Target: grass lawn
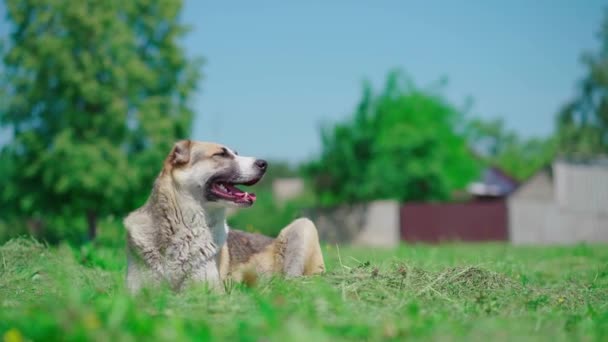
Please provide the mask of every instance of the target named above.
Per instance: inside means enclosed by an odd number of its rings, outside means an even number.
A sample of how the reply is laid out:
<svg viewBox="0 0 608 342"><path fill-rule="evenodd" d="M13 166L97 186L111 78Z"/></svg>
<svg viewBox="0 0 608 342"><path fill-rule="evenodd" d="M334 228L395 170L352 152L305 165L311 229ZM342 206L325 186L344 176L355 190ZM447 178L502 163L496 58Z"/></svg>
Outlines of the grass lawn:
<svg viewBox="0 0 608 342"><path fill-rule="evenodd" d="M143 340L252 340L311 341L412 339L423 340L537 340L608 340L608 246L538 247L514 247L502 244L454 244L438 246L405 246L392 250L354 248L327 246L324 251L329 272L322 276L291 280L277 278L259 279L251 284L227 284L227 294L208 293L204 288L192 288L178 295L161 289L132 298L124 292L125 259L122 248L87 246L75 249L66 245L49 248L27 239L11 240L0 248L0 335L7 341L34 340L91 340L108 341Z"/></svg>

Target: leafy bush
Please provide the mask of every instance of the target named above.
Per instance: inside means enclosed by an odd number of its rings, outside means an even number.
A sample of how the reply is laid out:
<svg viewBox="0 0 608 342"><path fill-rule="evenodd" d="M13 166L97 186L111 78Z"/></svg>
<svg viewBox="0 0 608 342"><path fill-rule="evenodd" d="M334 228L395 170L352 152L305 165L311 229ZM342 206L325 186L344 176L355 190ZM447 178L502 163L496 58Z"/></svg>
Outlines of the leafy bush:
<svg viewBox="0 0 608 342"><path fill-rule="evenodd" d="M475 151L483 162L488 165L497 166L518 180L523 181L529 178L540 169L548 165L554 158L556 154L556 137L540 138L536 137L532 138L523 138L513 131L511 131L506 128L503 120L499 119L487 121L476 119L468 123L467 133L469 141Z"/></svg>
<svg viewBox="0 0 608 342"><path fill-rule="evenodd" d="M556 133L559 153L570 158L583 159L594 158L599 155L608 155L608 79L607 75L608 55L608 11L606 11L597 36L600 46L594 51L586 51L581 58L587 73L579 83L579 88L575 97L564 105L557 115Z"/></svg>
<svg viewBox="0 0 608 342"><path fill-rule="evenodd" d="M314 185L323 205L328 205L379 199L414 200L440 200L449 199L453 191L462 188L478 175L478 165L468 148L464 133L464 116L437 93L416 88L405 76L398 72L389 73L385 89L376 95L369 86L364 89L363 97L352 117L334 126L326 126L322 131L322 149L320 157L305 168L307 172L315 181Z"/></svg>

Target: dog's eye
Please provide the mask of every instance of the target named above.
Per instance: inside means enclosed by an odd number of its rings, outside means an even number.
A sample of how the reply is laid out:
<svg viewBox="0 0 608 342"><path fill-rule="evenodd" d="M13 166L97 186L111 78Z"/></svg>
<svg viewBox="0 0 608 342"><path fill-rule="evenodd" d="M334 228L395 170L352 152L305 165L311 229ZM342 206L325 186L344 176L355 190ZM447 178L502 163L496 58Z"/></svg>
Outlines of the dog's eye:
<svg viewBox="0 0 608 342"><path fill-rule="evenodd" d="M214 154L213 156L225 157L229 157L230 155L227 149L223 147L221 151Z"/></svg>

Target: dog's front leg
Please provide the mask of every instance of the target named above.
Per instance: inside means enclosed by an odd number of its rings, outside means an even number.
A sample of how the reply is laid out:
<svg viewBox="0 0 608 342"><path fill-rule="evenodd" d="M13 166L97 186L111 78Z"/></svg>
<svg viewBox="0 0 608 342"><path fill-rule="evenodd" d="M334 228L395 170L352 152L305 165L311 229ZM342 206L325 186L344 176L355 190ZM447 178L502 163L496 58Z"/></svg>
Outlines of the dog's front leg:
<svg viewBox="0 0 608 342"><path fill-rule="evenodd" d="M206 283L211 289L216 290L222 290L223 288L222 283L219 272L215 260L211 259L212 260L207 260L200 263L193 268L191 277L193 282L198 284L202 283Z"/></svg>
<svg viewBox="0 0 608 342"><path fill-rule="evenodd" d="M133 254L137 255L155 274L157 277L162 278L164 271L161 253L156 247L151 239L149 240L141 238L137 238L128 234L127 238Z"/></svg>

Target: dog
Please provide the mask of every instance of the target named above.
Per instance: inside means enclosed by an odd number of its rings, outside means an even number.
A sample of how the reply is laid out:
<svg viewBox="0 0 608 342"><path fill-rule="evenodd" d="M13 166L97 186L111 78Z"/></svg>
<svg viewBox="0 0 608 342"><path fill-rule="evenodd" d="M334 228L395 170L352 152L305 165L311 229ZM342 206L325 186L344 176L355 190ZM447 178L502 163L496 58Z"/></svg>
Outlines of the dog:
<svg viewBox="0 0 608 342"><path fill-rule="evenodd" d="M226 208L231 207L243 208L252 206L256 199L255 194L244 191L235 186L240 185L250 186L260 181L269 166L266 161L250 157L239 156L237 152L217 143L182 140L175 144L166 158L161 171L154 183L150 196L145 204L128 215L123 221L127 234L127 287L131 293L136 293L143 287L155 286L165 282L177 292L189 283L205 283L212 288L221 289L224 280L231 279L239 282L250 272L255 272L255 276L266 274L282 274L288 277L318 274L324 272L325 266L315 225L309 219L301 218L295 220L281 231L276 238L230 229L226 222Z"/></svg>

